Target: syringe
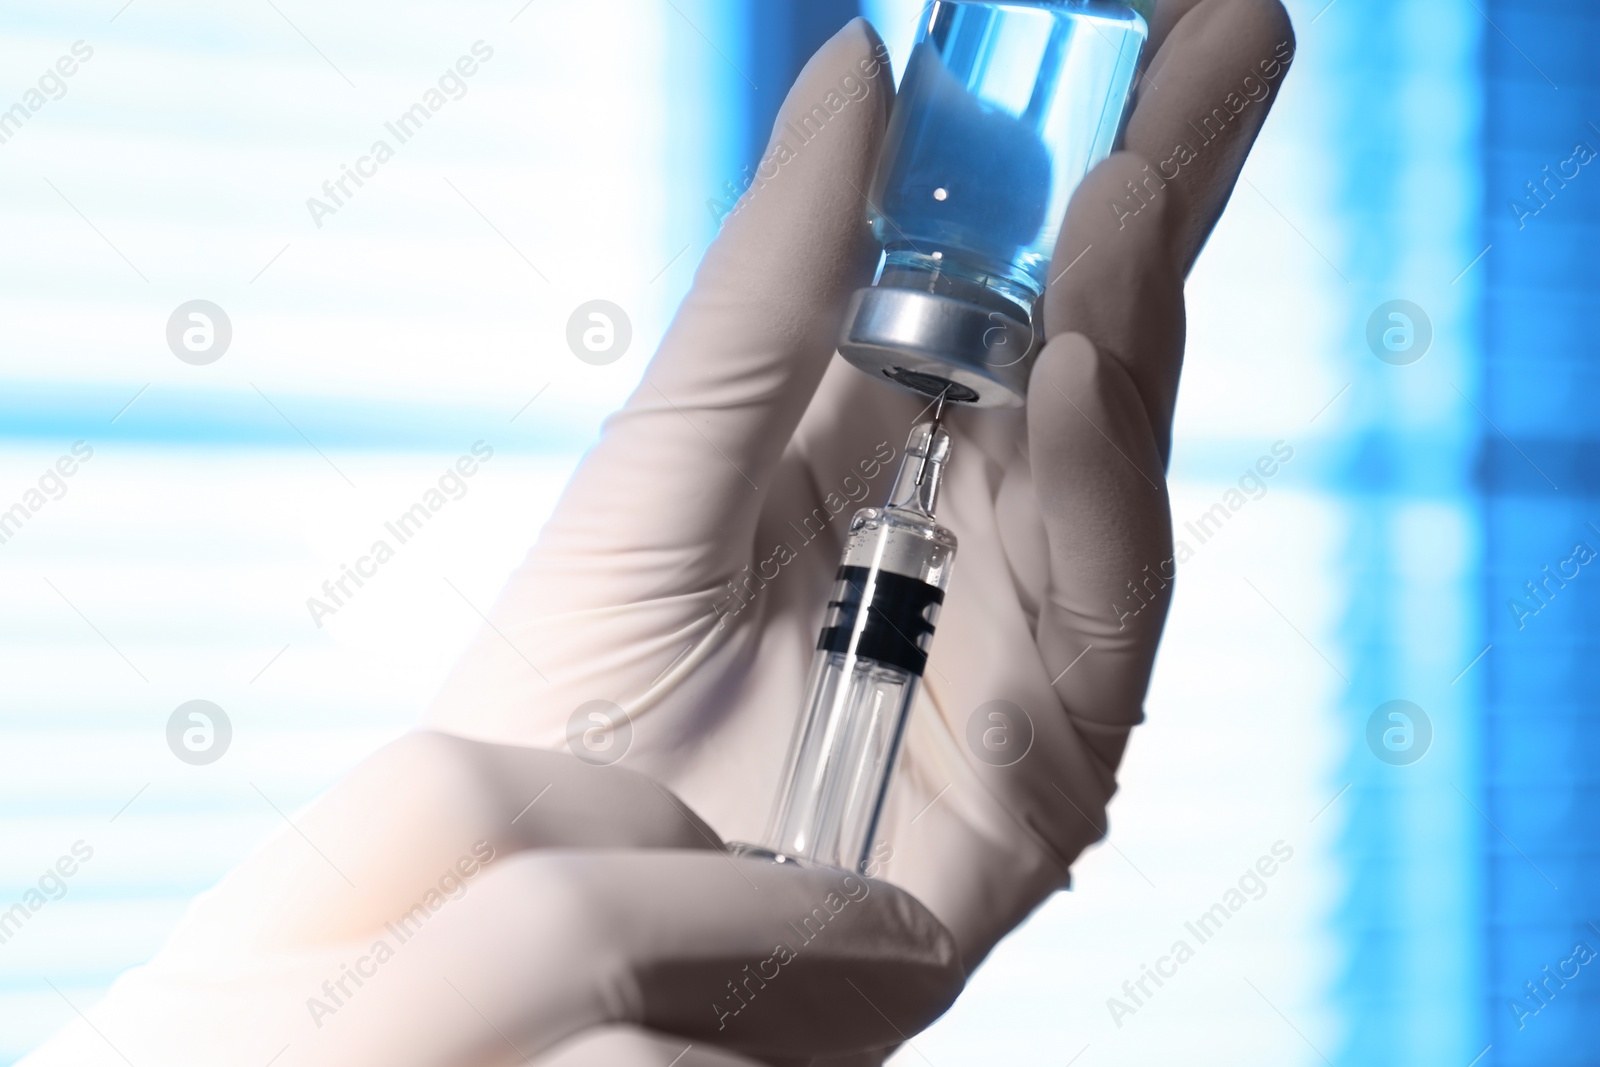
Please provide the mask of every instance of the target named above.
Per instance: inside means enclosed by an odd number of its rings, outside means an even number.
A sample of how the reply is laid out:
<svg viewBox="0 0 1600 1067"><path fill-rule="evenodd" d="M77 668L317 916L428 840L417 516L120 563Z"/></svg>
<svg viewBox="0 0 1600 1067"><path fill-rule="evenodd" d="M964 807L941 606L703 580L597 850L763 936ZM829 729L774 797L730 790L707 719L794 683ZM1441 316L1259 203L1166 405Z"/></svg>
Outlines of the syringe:
<svg viewBox="0 0 1600 1067"><path fill-rule="evenodd" d="M952 442L942 423L946 399L941 394L931 420L915 426L910 435L902 465L886 507L862 509L853 517L813 662L806 700L790 747L785 778L758 853L780 860L816 863L864 871L906 725L924 668L957 546L955 535L935 521L934 510Z"/></svg>

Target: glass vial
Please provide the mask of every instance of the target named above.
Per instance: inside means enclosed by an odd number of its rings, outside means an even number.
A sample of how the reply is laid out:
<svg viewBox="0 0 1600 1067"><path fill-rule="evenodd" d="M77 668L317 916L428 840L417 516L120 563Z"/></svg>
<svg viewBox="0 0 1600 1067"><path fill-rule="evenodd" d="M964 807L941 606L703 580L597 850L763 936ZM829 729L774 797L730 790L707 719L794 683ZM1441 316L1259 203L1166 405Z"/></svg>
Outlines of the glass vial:
<svg viewBox="0 0 1600 1067"><path fill-rule="evenodd" d="M1147 30L1143 0L934 0L925 8L884 143L869 200L869 221L884 250L875 286L854 294L839 350L858 366L920 392L987 407L1022 404L1036 339L1032 324L1069 198L1090 168L1108 156L1121 129Z"/></svg>
<svg viewBox="0 0 1600 1067"><path fill-rule="evenodd" d="M778 858L864 871L907 719L920 681L957 546L955 535L934 520L934 507L950 447L949 434L934 421L914 428L888 506L862 509L854 515L813 663L806 699L789 752L787 771L760 850Z"/></svg>

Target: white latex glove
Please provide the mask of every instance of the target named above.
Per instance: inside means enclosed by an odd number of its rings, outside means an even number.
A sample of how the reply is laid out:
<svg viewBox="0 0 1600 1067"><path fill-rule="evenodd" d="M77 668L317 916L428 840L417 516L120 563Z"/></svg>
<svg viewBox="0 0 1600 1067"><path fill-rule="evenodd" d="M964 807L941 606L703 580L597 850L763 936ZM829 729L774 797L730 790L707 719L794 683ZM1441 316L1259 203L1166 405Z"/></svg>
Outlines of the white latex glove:
<svg viewBox="0 0 1600 1067"><path fill-rule="evenodd" d="M877 37L858 19L809 62L780 112L775 138L789 142L793 158L768 166L704 258L694 285L638 389L579 467L554 514L427 718L432 727L487 741L562 748L576 708L610 700L630 714L631 743L621 763L671 787L726 840L758 840L773 800L851 512L884 499L906 438L926 402L866 376L833 354L845 301L876 264L864 203L892 97L888 69L878 69L865 99L845 105L813 140L798 148L793 129L847 79L871 68ZM1183 279L1225 204L1293 53L1293 32L1278 0L1169 0L1155 15L1148 64L1122 151L1091 172L1072 201L1043 314L1048 341L1034 369L1025 412L956 410L949 419L955 447L938 512L961 542L882 834L883 876L914 893L954 934L968 970L1052 892L1068 885L1070 862L1102 835L1116 768L1141 709L1170 595L1172 543L1164 476L1184 339ZM1024 759L1002 768L978 759L968 725L993 700L1023 709L1035 735ZM894 456L854 503L866 470L890 451ZM1145 207L1138 208L1124 183L1148 181ZM729 582L755 596L735 615ZM805 543L807 522L832 515L824 533Z"/></svg>
<svg viewBox="0 0 1600 1067"><path fill-rule="evenodd" d="M923 1027L956 997L963 978L949 934L910 896L885 882L728 856L709 828L657 784L621 769L590 767L567 754L481 744L424 731L386 747L323 797L288 830L198 900L153 963L122 976L103 1003L21 1064L32 1067L475 1067L596 1063L704 1067L751 1062L712 1048L713 1041L779 1062L780 1053L805 1057L894 1044L902 1029Z"/></svg>
<svg viewBox="0 0 1600 1067"><path fill-rule="evenodd" d="M878 851L891 886L728 857L717 840L758 838L774 794L850 511L881 500L920 403L830 358L844 300L874 263L862 203L893 93L887 67L871 71L877 39L862 21L849 25L806 66L779 119L780 131L854 76L869 85L730 217L642 385L580 467L550 523L428 717L433 729L380 752L196 905L155 961L121 979L105 1001L24 1065L295 1065L727 1065L752 1063L715 1045L774 1061L879 1052L936 1018L994 943L1069 878L1069 863L1100 835L1126 735L1137 721L1170 591L1153 589L1142 611L1125 586L1172 557L1163 475L1182 348L1182 278L1223 207L1271 99L1249 102L1133 217L1110 208L1145 166L1198 139L1188 125L1263 83L1275 90L1293 37L1277 0L1176 0L1160 7L1127 147L1083 183L1060 243L1027 412L954 414L955 453L940 511L962 545ZM575 710L598 699L627 709L632 739L618 766L591 769L562 752ZM1023 708L1035 734L1025 757L1005 768L981 762L966 741L971 716L995 699ZM795 550L736 615L727 585L783 543ZM807 544L800 532L819 510L832 521ZM888 448L896 458L853 497Z"/></svg>

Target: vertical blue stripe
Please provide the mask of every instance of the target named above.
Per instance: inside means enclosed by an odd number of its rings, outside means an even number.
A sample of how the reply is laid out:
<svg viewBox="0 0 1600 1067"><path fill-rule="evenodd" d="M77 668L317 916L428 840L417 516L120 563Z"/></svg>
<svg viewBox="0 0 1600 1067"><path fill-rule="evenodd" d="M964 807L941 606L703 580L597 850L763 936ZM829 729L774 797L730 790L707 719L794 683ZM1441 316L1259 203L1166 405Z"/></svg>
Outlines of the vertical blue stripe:
<svg viewBox="0 0 1600 1067"><path fill-rule="evenodd" d="M1495 825L1484 830L1491 909L1486 932L1489 956L1484 1010L1492 1028L1494 1064L1559 1067L1600 1062L1600 963L1572 959L1578 943L1600 952L1600 889L1593 840L1600 783L1595 664L1600 647L1600 565L1577 560L1600 546L1597 455L1595 328L1600 301L1600 268L1594 255L1600 227L1600 70L1595 65L1598 22L1592 6L1540 0L1490 0L1484 6L1497 27L1483 55L1487 102L1485 229L1494 250L1485 262L1483 407L1501 431L1484 434L1482 464L1488 561L1484 590L1494 654L1488 665L1484 804Z"/></svg>
<svg viewBox="0 0 1600 1067"><path fill-rule="evenodd" d="M1344 1023L1342 1041L1328 1056L1351 1067L1466 1067L1488 1044L1480 1005L1484 882L1480 777L1482 665L1462 673L1482 648L1481 519L1473 473L1483 424L1468 399L1478 400L1477 296L1482 274L1460 273L1483 247L1477 183L1481 120L1478 48L1489 28L1471 5L1439 0L1343 0L1318 17L1299 20L1299 64L1325 98L1327 175L1305 175L1336 188L1335 260L1346 279L1332 283L1344 306L1341 371L1352 383L1344 432L1328 444L1343 453L1340 473L1326 486L1346 510L1349 534L1343 563L1348 599L1342 634L1350 677L1342 711L1349 754L1335 790L1348 782L1340 851L1346 879L1333 923L1344 965L1333 999ZM1368 341L1369 320L1393 299L1416 303L1432 326L1432 346L1417 362L1397 366L1380 359ZM1369 721L1381 706L1398 699L1421 706L1433 730L1426 756L1405 766L1382 761L1368 736Z"/></svg>

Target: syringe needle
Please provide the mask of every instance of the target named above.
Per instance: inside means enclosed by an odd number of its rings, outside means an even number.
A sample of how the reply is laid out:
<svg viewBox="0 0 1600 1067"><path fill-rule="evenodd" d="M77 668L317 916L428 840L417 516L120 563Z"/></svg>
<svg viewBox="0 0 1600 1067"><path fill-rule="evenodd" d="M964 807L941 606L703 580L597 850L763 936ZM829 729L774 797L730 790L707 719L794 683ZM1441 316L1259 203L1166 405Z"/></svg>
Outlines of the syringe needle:
<svg viewBox="0 0 1600 1067"><path fill-rule="evenodd" d="M935 441L940 430L949 392L948 386L939 395L935 402L933 415L929 428L929 433L926 448L918 469L914 484L919 487L923 484L930 456L934 449Z"/></svg>

